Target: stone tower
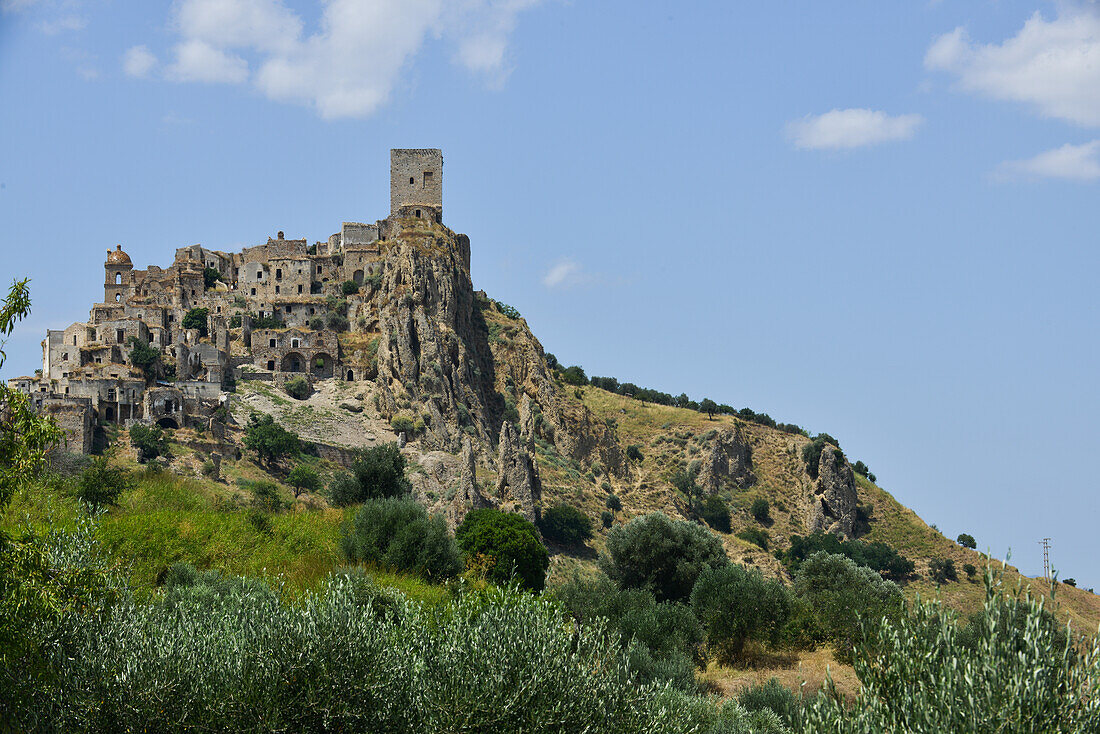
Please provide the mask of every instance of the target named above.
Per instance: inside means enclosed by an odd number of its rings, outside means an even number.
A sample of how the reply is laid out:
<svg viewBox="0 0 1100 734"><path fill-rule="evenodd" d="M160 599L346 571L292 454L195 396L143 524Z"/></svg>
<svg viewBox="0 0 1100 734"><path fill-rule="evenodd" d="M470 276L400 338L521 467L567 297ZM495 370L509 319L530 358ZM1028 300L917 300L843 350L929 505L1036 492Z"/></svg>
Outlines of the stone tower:
<svg viewBox="0 0 1100 734"><path fill-rule="evenodd" d="M110 303L123 302L131 294L133 265L129 256L121 249L121 245L117 245L115 251L108 250L105 265L105 292L104 303Z"/></svg>
<svg viewBox="0 0 1100 734"><path fill-rule="evenodd" d="M391 149L391 217L407 217L428 218L442 223L442 180L443 158L440 149Z"/></svg>

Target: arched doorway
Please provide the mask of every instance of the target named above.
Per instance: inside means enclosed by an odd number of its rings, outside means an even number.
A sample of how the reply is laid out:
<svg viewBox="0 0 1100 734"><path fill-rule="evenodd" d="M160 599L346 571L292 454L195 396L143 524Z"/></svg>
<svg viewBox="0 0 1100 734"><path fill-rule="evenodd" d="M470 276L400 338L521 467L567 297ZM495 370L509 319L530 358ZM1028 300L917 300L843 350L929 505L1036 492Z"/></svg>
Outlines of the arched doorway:
<svg viewBox="0 0 1100 734"><path fill-rule="evenodd" d="M354 271L353 278L355 283L361 286L364 280L364 271L360 269Z"/></svg>
<svg viewBox="0 0 1100 734"><path fill-rule="evenodd" d="M163 428L170 429L178 429L179 425L177 421L173 418L167 416L162 418L157 421L157 425Z"/></svg>
<svg viewBox="0 0 1100 734"><path fill-rule="evenodd" d="M281 364L281 371L286 372L301 372L305 371L305 367L306 361L301 354L295 352L291 352L283 357Z"/></svg>
<svg viewBox="0 0 1100 734"><path fill-rule="evenodd" d="M354 381L354 375L353 371L349 369L346 374L346 381Z"/></svg>
<svg viewBox="0 0 1100 734"><path fill-rule="evenodd" d="M310 367L310 371L316 378L323 379L334 377L334 362L331 356L325 353L318 353L313 358Z"/></svg>
<svg viewBox="0 0 1100 734"><path fill-rule="evenodd" d="M105 420L109 422L115 422L116 418L115 410L113 406L107 406L105 410Z"/></svg>

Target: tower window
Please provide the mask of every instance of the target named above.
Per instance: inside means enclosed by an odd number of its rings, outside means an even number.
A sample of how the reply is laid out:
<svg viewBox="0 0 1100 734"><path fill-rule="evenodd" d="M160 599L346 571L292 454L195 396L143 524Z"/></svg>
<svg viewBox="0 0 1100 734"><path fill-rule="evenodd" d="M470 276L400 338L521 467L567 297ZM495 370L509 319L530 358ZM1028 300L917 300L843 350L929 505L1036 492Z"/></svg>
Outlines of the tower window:
<svg viewBox="0 0 1100 734"><path fill-rule="evenodd" d="M281 280L282 276L282 273L281 269L276 269L276 274L275 276L277 280Z"/></svg>
<svg viewBox="0 0 1100 734"><path fill-rule="evenodd" d="M120 272L116 272L115 277L115 284L121 284L122 280L122 276Z"/></svg>
<svg viewBox="0 0 1100 734"><path fill-rule="evenodd" d="M276 339L272 338L273 339L269 339L269 347L273 348L276 347Z"/></svg>
<svg viewBox="0 0 1100 734"><path fill-rule="evenodd" d="M251 288L251 295L254 296L256 295L256 288Z"/></svg>
<svg viewBox="0 0 1100 734"><path fill-rule="evenodd" d="M415 183L415 179L414 177L410 177L409 182L410 184L414 184Z"/></svg>
<svg viewBox="0 0 1100 734"><path fill-rule="evenodd" d="M421 211L420 209L416 209L415 212L415 216L418 218L422 217L421 216Z"/></svg>
<svg viewBox="0 0 1100 734"><path fill-rule="evenodd" d="M302 294L303 292L303 287L300 283L297 287L297 290L298 294Z"/></svg>
<svg viewBox="0 0 1100 734"><path fill-rule="evenodd" d="M275 287L275 293L278 294L280 293L280 287L281 286L277 285Z"/></svg>
<svg viewBox="0 0 1100 734"><path fill-rule="evenodd" d="M423 174L423 182L425 189L432 182L433 178L433 171L425 171Z"/></svg>

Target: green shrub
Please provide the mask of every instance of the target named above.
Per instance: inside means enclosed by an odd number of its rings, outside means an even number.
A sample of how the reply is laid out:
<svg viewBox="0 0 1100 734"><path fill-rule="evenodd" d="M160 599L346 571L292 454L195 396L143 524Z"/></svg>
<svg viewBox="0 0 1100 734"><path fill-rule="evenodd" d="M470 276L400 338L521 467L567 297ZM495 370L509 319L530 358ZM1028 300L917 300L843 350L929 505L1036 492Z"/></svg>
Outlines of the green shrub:
<svg viewBox="0 0 1100 734"><path fill-rule="evenodd" d="M344 524L341 541L341 549L345 557L350 561L377 565L391 570L412 572L431 579L444 579L456 575L462 567L457 547L442 516L429 517L425 509L414 500L402 498L385 498L368 501Z"/></svg>
<svg viewBox="0 0 1100 734"><path fill-rule="evenodd" d="M621 511L622 507L620 498L615 494L613 493L608 495L605 501L605 506L613 512Z"/></svg>
<svg viewBox="0 0 1100 734"><path fill-rule="evenodd" d="M256 452L259 463L270 466L278 462L280 458L298 453L301 449L301 444L297 435L288 431L274 421L273 416L266 414L252 414L247 425L243 442L245 448Z"/></svg>
<svg viewBox="0 0 1100 734"><path fill-rule="evenodd" d="M802 563L795 577L794 593L807 602L825 634L835 644L838 658L850 661L853 649L863 640L863 621L873 622L886 617L896 618L901 612L903 600L901 591L893 582L884 580L873 570L857 565L851 558L817 551Z"/></svg>
<svg viewBox="0 0 1100 734"><path fill-rule="evenodd" d="M304 492L316 492L321 488L322 484L321 478L313 468L304 464L300 464L292 469L287 476L286 482L293 487L295 498L299 497Z"/></svg>
<svg viewBox="0 0 1100 734"><path fill-rule="evenodd" d="M652 594L644 590L620 590L603 574L593 579L583 579L575 572L570 579L549 591L579 624L596 624L605 619L628 656L635 680L640 683L668 681L683 691L696 691L694 668L704 662L702 651L704 632L698 620L684 604L669 602L657 603Z"/></svg>
<svg viewBox="0 0 1100 734"><path fill-rule="evenodd" d="M390 421L391 428L396 432L404 432L411 436L418 434L424 430L424 423L421 418L417 418L404 414L399 414L392 417Z"/></svg>
<svg viewBox="0 0 1100 734"><path fill-rule="evenodd" d="M382 274L380 270L378 272L368 275L364 278L364 284L369 285L373 290L377 290L381 287L382 281Z"/></svg>
<svg viewBox="0 0 1100 734"><path fill-rule="evenodd" d="M746 711L760 711L767 710L775 713L783 722L787 726L796 731L801 729L803 703L801 697L795 694L775 678L771 678L764 684L753 683L738 696L738 701Z"/></svg>
<svg viewBox="0 0 1100 734"><path fill-rule="evenodd" d="M767 531L756 527L750 527L737 533L736 537L758 546L763 550L767 550L769 546L769 537Z"/></svg>
<svg viewBox="0 0 1100 734"><path fill-rule="evenodd" d="M390 443L360 451L352 464L350 473L341 473L336 476L330 486L333 503L342 506L375 498L407 496L411 491L411 484L405 474L406 461L395 443Z"/></svg>
<svg viewBox="0 0 1100 734"><path fill-rule="evenodd" d="M140 463L168 454L168 442L161 427L155 425L150 427L139 424L133 424L129 430L129 438L132 446L138 450Z"/></svg>
<svg viewBox="0 0 1100 734"><path fill-rule="evenodd" d="M1075 578L1067 577L1061 582L1068 586L1075 587L1077 586ZM971 564L965 564L968 566ZM972 576L973 574L967 574ZM965 565L964 568L965 571Z"/></svg>
<svg viewBox="0 0 1100 734"><path fill-rule="evenodd" d="M772 642L776 641L790 614L790 604L787 591L781 583L764 579L758 570L730 564L721 567L703 570L691 593L691 608L706 630L708 650L723 664L734 664L739 658L746 642L750 639Z"/></svg>
<svg viewBox="0 0 1100 734"><path fill-rule="evenodd" d="M278 486L273 482L265 480L260 480L249 483L248 487L253 495L253 503L256 508L266 512L278 512L285 507L285 503L280 495Z"/></svg>
<svg viewBox="0 0 1100 734"><path fill-rule="evenodd" d="M585 513L574 507L563 504L558 504L542 513L539 523L539 528L548 539L563 545L577 545L582 544L592 537L592 528L591 521Z"/></svg>
<svg viewBox="0 0 1100 734"><path fill-rule="evenodd" d="M549 557L546 549L539 539L537 530L533 524L519 515L486 508L474 510L468 513L456 532L456 541L469 563L477 563L480 557L489 561L488 579L500 584L507 584L514 578L528 589L541 590L545 583L545 574L549 564Z"/></svg>
<svg viewBox="0 0 1100 734"><path fill-rule="evenodd" d="M284 389L287 394L299 400L303 400L309 396L310 390L309 382L303 377L294 377L287 380L284 385Z"/></svg>
<svg viewBox="0 0 1100 734"><path fill-rule="evenodd" d="M632 444L627 447L626 452L627 458L632 461L641 461L644 459L640 446L636 444Z"/></svg>
<svg viewBox="0 0 1100 734"><path fill-rule="evenodd" d="M115 505L120 495L132 486L133 482L128 471L120 467L111 466L107 457L100 456L93 459L91 465L82 472L77 487L77 497L96 510Z"/></svg>
<svg viewBox="0 0 1100 734"><path fill-rule="evenodd" d="M728 563L721 541L714 533L694 523L675 520L660 512L655 512L616 526L607 535L607 554L601 557L600 565L607 575L623 588L649 589L659 601L687 599L700 573L707 569L723 566Z"/></svg>
<svg viewBox="0 0 1100 734"><path fill-rule="evenodd" d="M973 564L969 563L965 563L963 566L964 573L966 574L969 580L973 580L977 572L977 568Z"/></svg>
<svg viewBox="0 0 1100 734"><path fill-rule="evenodd" d="M156 374L156 366L162 355L158 348L152 347L149 343L132 336L128 341L131 347L128 357L131 364L141 370L147 381L154 378Z"/></svg>
<svg viewBox="0 0 1100 734"><path fill-rule="evenodd" d="M731 531L731 521L729 508L725 501L716 495L710 495L702 504L698 511L698 515L711 527L716 530L721 532L728 533Z"/></svg>
<svg viewBox="0 0 1100 734"><path fill-rule="evenodd" d="M208 308L193 308L188 311L182 320L181 325L182 329L197 329L201 338L205 338L208 334Z"/></svg>
<svg viewBox="0 0 1100 734"><path fill-rule="evenodd" d="M562 381L569 385L580 386L588 384L588 380L584 370L582 367L575 365L564 369L561 373Z"/></svg>
<svg viewBox="0 0 1100 734"><path fill-rule="evenodd" d="M319 316L315 316L309 320L308 325L311 330L316 331L322 331L325 327L324 319Z"/></svg>
<svg viewBox="0 0 1100 734"><path fill-rule="evenodd" d="M764 523L770 521L770 505L767 499L763 498L757 498L752 503L750 511L751 515L759 522Z"/></svg>
<svg viewBox="0 0 1100 734"><path fill-rule="evenodd" d="M815 553L822 552L849 557L859 565L871 568L886 578L897 581L903 581L914 572L914 564L885 543L854 540L843 541L833 534L819 531L807 537L795 535L791 536L789 549L782 557L789 571L795 573L804 560Z"/></svg>
<svg viewBox="0 0 1100 734"><path fill-rule="evenodd" d="M929 562L929 575L931 579L940 584L958 580L956 568L952 559L936 558L932 558Z"/></svg>
<svg viewBox="0 0 1100 734"><path fill-rule="evenodd" d="M976 540L971 534L963 533L957 537L957 543L964 548L976 549Z"/></svg>
<svg viewBox="0 0 1100 734"><path fill-rule="evenodd" d="M344 296L348 296L359 292L360 288L359 284L352 280L346 280L341 285L341 290Z"/></svg>
<svg viewBox="0 0 1100 734"><path fill-rule="evenodd" d="M205 267L203 272L204 280L204 289L207 290L213 289L215 285L222 278L220 271L211 267Z"/></svg>
<svg viewBox="0 0 1100 734"><path fill-rule="evenodd" d="M339 332L347 331L349 326L349 322L346 316L340 313L334 312L329 312L325 318L325 323L328 328L334 331Z"/></svg>
<svg viewBox="0 0 1100 734"><path fill-rule="evenodd" d="M1100 731L1100 638L1088 639L1088 650L1076 651L1065 629L1045 616L1042 602L1021 591L1005 591L1003 581L987 570L986 601L975 636L968 638L959 632L954 614L937 602L919 601L905 618L889 619L871 632L869 642L854 659L855 672L862 686L854 702L823 695L806 706L805 731L881 732L1047 732L1063 734Z"/></svg>
<svg viewBox="0 0 1100 734"><path fill-rule="evenodd" d="M612 512L608 510L603 510L601 513L601 523L604 528L607 529L611 528L614 522L614 516Z"/></svg>

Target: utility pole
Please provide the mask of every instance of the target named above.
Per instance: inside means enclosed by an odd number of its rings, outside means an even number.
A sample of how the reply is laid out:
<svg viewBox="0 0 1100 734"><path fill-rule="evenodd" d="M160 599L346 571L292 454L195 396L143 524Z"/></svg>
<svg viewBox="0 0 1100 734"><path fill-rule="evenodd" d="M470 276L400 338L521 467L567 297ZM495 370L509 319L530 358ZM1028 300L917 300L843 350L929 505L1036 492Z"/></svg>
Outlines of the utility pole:
<svg viewBox="0 0 1100 734"><path fill-rule="evenodd" d="M1049 553L1051 542L1051 538L1047 537L1038 542L1043 546L1043 560L1044 578L1048 581L1050 581L1050 574Z"/></svg>

